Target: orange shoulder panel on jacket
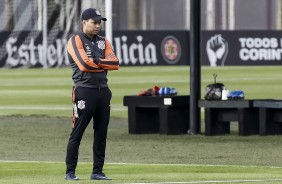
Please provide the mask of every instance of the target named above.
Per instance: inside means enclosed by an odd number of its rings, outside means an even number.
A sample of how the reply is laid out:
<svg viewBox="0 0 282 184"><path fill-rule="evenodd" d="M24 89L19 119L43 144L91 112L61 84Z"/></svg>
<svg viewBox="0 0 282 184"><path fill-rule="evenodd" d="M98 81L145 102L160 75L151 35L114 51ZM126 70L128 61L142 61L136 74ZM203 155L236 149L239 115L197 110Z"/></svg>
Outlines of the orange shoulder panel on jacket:
<svg viewBox="0 0 282 184"><path fill-rule="evenodd" d="M71 56L74 61L81 71L92 72L99 72L104 71L100 66L96 65L93 61L89 59L84 49L83 44L83 43L80 38L79 35L73 35L69 40L67 46L67 51Z"/></svg>

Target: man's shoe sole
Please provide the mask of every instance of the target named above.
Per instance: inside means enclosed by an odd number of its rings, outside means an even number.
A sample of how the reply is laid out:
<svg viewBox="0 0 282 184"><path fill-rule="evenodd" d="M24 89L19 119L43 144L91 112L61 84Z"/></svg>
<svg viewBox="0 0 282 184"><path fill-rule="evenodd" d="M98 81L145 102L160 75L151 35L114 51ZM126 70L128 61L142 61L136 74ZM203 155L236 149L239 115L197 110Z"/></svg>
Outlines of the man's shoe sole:
<svg viewBox="0 0 282 184"><path fill-rule="evenodd" d="M113 180L104 176L98 176L98 177L91 175L90 179L93 180Z"/></svg>
<svg viewBox="0 0 282 184"><path fill-rule="evenodd" d="M67 175L65 178L65 180L72 180L76 181L80 179L79 178L75 176L76 177L71 177Z"/></svg>
<svg viewBox="0 0 282 184"><path fill-rule="evenodd" d="M69 178L65 178L65 180L71 180L76 181L80 179L78 178L73 179Z"/></svg>

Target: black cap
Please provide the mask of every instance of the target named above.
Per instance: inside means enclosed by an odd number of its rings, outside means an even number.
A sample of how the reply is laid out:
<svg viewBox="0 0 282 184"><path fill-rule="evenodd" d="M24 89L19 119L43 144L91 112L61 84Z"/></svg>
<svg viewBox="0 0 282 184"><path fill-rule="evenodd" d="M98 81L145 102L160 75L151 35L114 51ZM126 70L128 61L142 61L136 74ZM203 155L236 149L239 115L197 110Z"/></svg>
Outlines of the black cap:
<svg viewBox="0 0 282 184"><path fill-rule="evenodd" d="M84 10L84 12L82 14L81 19L84 20L92 19L98 21L102 20L104 21L108 20L106 18L102 17L100 11L92 8L91 8Z"/></svg>

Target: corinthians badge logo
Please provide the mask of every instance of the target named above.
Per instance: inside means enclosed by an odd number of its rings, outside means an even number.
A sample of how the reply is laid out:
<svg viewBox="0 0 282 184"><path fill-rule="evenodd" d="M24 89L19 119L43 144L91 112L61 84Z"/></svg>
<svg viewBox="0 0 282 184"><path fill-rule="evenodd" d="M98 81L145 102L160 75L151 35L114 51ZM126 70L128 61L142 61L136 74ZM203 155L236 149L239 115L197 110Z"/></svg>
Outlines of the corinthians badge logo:
<svg viewBox="0 0 282 184"><path fill-rule="evenodd" d="M178 62L180 58L181 54L181 46L177 38L176 38L172 36L168 36L164 38L161 44L161 52L162 56L167 63L170 64L174 64Z"/></svg>
<svg viewBox="0 0 282 184"><path fill-rule="evenodd" d="M78 100L77 107L77 108L82 109L80 110L85 109L85 101L81 100L79 102Z"/></svg>
<svg viewBox="0 0 282 184"><path fill-rule="evenodd" d="M98 41L97 42L99 50L100 49L105 50L105 41L100 41L102 40Z"/></svg>

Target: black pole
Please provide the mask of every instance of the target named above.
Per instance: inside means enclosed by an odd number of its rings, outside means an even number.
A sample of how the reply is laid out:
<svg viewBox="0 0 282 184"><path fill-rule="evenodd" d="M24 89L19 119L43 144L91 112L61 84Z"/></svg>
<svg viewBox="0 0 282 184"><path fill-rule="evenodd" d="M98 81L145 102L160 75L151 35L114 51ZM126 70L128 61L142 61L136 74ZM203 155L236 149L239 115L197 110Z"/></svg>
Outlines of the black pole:
<svg viewBox="0 0 282 184"><path fill-rule="evenodd" d="M200 48L201 16L201 0L190 0L190 133L192 134L196 134L200 132L200 109L198 106L198 100L200 99L201 89L201 84L200 86L201 81L200 76L201 78L201 71L200 52Z"/></svg>

